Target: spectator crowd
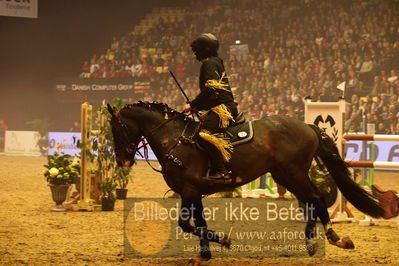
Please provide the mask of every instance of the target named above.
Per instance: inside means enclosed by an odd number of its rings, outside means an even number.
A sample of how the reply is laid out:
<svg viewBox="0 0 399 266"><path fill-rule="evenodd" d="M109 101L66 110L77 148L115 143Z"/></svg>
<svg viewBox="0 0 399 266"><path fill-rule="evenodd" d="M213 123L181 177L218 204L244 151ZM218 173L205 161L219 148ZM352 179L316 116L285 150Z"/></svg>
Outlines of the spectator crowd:
<svg viewBox="0 0 399 266"><path fill-rule="evenodd" d="M142 100L165 102L172 108L181 110L185 101L167 71L173 70L191 100L199 93L198 81L199 65L190 49L190 42L203 32L211 32L217 36L221 45L220 56L224 59L227 73L241 111L245 111L248 118L255 119L270 115L287 115L303 120L303 98L309 95L313 101L337 101L343 93L335 87L345 81L345 96L347 103L345 130L352 132L362 131L362 116L366 116L369 123L376 123L376 134L399 134L399 81L398 76L399 64L399 0L327 0L323 1L311 0L224 0L214 1L204 0L187 2L186 6L154 9L134 30L120 38L114 38L109 49L100 55L94 55L87 61L83 63L80 76L84 78L104 78L123 77L146 78L151 81L151 90L143 95L133 96L131 101Z"/></svg>

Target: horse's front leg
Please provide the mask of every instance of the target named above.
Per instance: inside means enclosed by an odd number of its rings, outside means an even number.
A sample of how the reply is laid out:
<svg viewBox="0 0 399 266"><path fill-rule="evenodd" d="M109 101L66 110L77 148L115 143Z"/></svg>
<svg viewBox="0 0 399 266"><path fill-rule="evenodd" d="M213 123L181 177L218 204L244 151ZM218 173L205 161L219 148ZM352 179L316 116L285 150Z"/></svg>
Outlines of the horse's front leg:
<svg viewBox="0 0 399 266"><path fill-rule="evenodd" d="M183 194L182 199L182 204L180 212L179 221L179 225L182 229L185 232L194 234L200 238L200 256L191 260L192 264L199 265L200 261L205 261L211 259L211 254L209 246L209 241L219 243L223 246L230 248L230 240L226 237L220 238L218 234L212 230L208 230L206 221L203 214L203 208L201 196L197 197L189 196L185 197ZM195 227L190 224L190 220L192 217L194 221Z"/></svg>

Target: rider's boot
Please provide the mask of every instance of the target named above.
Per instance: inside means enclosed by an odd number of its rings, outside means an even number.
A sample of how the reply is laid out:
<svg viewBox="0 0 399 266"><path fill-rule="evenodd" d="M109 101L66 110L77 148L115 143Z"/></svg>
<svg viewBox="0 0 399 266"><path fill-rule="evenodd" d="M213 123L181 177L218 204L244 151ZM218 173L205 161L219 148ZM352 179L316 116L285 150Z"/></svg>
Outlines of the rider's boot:
<svg viewBox="0 0 399 266"><path fill-rule="evenodd" d="M214 181L229 182L231 181L231 177L230 173L226 168L226 166L222 156L220 152L215 146L210 143L204 140L201 144L206 151L210 160L211 164L211 170L210 174L208 178Z"/></svg>

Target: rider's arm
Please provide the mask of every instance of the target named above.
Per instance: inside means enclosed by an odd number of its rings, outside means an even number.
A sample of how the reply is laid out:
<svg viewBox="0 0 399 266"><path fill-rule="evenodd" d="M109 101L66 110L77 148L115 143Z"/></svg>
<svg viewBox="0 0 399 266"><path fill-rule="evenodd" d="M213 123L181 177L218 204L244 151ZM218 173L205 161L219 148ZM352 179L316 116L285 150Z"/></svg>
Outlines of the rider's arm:
<svg viewBox="0 0 399 266"><path fill-rule="evenodd" d="M197 96L191 103L191 107L200 110L208 109L216 104L212 104L213 101L216 100L217 96L214 89L209 87L205 86L206 81L211 80L219 80L219 75L218 68L216 62L208 60L203 63L201 67L200 80L200 86L201 92Z"/></svg>

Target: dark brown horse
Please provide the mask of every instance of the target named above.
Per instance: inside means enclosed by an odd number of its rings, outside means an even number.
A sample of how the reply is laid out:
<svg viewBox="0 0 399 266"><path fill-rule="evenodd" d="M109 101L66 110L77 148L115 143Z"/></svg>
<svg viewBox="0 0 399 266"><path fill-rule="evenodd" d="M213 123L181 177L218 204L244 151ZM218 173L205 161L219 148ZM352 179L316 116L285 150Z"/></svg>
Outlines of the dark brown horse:
<svg viewBox="0 0 399 266"><path fill-rule="evenodd" d="M124 165L131 165L140 142L143 136L147 140L162 167L162 173L166 182L170 188L181 196L182 203L181 208L194 207L193 217L186 213L180 215L179 224L183 231L192 233L200 237L200 244L201 250L199 260L206 260L210 258L209 241L217 242L229 248L230 240L225 238L220 238L207 228L206 222L202 214L203 208L201 199L203 195L229 190L247 183L270 171L276 183L285 187L303 203L312 205L315 209L316 217L308 220L305 232L309 254L313 255L315 251L314 242L312 236L317 217L321 220L329 242L343 248L354 248L352 241L348 238L341 239L332 229L327 209L319 191L307 176L313 158L321 159L345 197L359 210L373 217L380 217L384 215L384 211L375 200L372 195L366 192L351 179L346 163L342 160L332 139L317 127L308 125L298 120L289 117L279 116L274 116L253 121L254 138L249 142L235 147L230 164L233 180L232 184L212 184L205 178L208 168L208 161L205 153L201 151L195 143L197 136L198 123L187 116L170 108L166 104L156 103L138 102L140 103L126 105L118 114L108 105L111 116L111 121L117 164ZM194 221L194 227L190 222L191 217Z"/></svg>

